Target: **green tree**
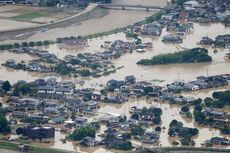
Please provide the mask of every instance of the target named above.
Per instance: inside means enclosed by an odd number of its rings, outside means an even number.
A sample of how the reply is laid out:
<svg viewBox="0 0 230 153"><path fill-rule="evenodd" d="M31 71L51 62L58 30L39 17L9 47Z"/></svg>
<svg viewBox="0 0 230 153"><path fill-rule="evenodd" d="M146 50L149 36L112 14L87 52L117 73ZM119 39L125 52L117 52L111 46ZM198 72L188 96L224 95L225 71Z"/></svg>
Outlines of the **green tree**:
<svg viewBox="0 0 230 153"><path fill-rule="evenodd" d="M91 72L87 69L83 69L79 71L79 74L83 77L87 77L91 75Z"/></svg>
<svg viewBox="0 0 230 153"><path fill-rule="evenodd" d="M11 132L11 129L5 116L6 115L0 114L0 133L6 134Z"/></svg>
<svg viewBox="0 0 230 153"><path fill-rule="evenodd" d="M17 135L21 135L23 132L23 128L22 127L18 127L16 130Z"/></svg>
<svg viewBox="0 0 230 153"><path fill-rule="evenodd" d="M140 126L134 126L133 128L132 126L131 133L132 135L137 136L135 135L140 135L140 136L144 134L145 130Z"/></svg>
<svg viewBox="0 0 230 153"><path fill-rule="evenodd" d="M30 45L26 42L22 42L21 46L24 47L28 47Z"/></svg>
<svg viewBox="0 0 230 153"><path fill-rule="evenodd" d="M20 48L20 44L18 43L14 43L13 47L16 48Z"/></svg>
<svg viewBox="0 0 230 153"><path fill-rule="evenodd" d="M42 46L43 45L42 41L38 41L34 44L36 44L36 46Z"/></svg>
<svg viewBox="0 0 230 153"><path fill-rule="evenodd" d="M35 42L29 42L29 46L33 47L34 45L35 47Z"/></svg>
<svg viewBox="0 0 230 153"><path fill-rule="evenodd" d="M2 86L2 89L7 92L8 91L11 89L11 83L10 85L9 81L5 81Z"/></svg>
<svg viewBox="0 0 230 153"><path fill-rule="evenodd" d="M181 111L184 112L188 112L189 111L189 107L187 106L182 106Z"/></svg>
<svg viewBox="0 0 230 153"><path fill-rule="evenodd" d="M69 135L69 138L75 141L81 140L85 137L90 137L94 138L96 134L96 129L90 125L85 125L87 126L83 126L78 129L76 129L73 133Z"/></svg>
<svg viewBox="0 0 230 153"><path fill-rule="evenodd" d="M47 40L45 40L44 42L43 40L43 45L47 46L48 45L51 43Z"/></svg>

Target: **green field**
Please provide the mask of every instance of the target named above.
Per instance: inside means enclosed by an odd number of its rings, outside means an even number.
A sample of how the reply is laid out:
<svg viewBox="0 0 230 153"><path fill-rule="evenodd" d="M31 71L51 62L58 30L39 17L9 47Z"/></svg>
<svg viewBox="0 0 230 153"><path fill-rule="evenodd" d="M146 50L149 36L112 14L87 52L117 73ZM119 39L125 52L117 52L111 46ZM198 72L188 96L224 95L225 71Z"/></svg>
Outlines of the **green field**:
<svg viewBox="0 0 230 153"><path fill-rule="evenodd" d="M49 12L29 12L31 13L26 13L19 15L11 17L8 19L23 21L28 21L38 18L45 17L50 15Z"/></svg>

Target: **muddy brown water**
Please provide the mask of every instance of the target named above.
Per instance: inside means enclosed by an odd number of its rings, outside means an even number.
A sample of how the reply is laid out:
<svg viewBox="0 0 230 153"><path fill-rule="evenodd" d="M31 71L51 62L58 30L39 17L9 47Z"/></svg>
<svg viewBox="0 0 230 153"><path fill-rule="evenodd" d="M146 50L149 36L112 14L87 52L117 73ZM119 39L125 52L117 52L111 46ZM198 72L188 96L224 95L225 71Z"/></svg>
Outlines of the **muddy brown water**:
<svg viewBox="0 0 230 153"><path fill-rule="evenodd" d="M209 50L209 54L213 57L213 63L185 64L162 65L150 66L141 66L134 64L139 60L143 58L150 58L156 54L173 52L187 48L192 48L198 46L196 42L202 38L200 37L207 36L213 38L219 34L225 34L230 33L230 29L225 27L221 24L214 24L207 26L195 24L195 31L187 36L182 44L165 44L161 42L161 38L152 38L144 37L144 42L150 41L153 42L153 49L149 50L144 53L129 53L114 61L116 66L124 66L124 68L119 70L114 74L98 78L91 78L85 79L87 83L82 87L92 87L99 88L99 84L103 84L110 79L114 78L117 79L122 79L127 75L132 74L136 76L138 80L163 80L163 82L153 82L156 84L164 85L177 79L189 80L193 80L200 75L214 75L226 73L230 73L229 65L230 65L229 61L226 61L224 57L228 49L218 49L217 53L213 52L213 48L205 46ZM97 115L89 119L92 120L98 118L104 114L110 112L130 116L129 111L129 107L136 106L140 108L145 106L148 107L152 106L161 107L163 111L162 120L162 125L160 126L167 128L160 134L160 146L170 146L172 141L177 138L169 138L167 134L168 126L172 119L176 119L184 124L184 126L191 127L195 127L199 128L199 135L194 138L196 146L200 146L202 142L214 136L219 136L228 137L225 135L221 135L219 130L206 127L200 127L190 119L185 118L179 114L180 106L176 105L170 105L167 103L161 103L143 99L133 99L121 105L109 104L103 104L102 103ZM120 33L100 38L89 40L89 47L81 49L71 48L67 49L63 48L62 49L57 45L53 45L45 49L52 53L56 54L59 58L63 58L66 55L77 55L78 53L89 52L94 52L103 50L100 46L104 41L109 40L113 41L118 39L127 40L127 39L123 33ZM11 69L7 69L1 66L0 73L0 79L13 81L22 80L32 81L36 78L44 77L42 74L23 72L25 71L16 71ZM83 148L70 142L63 144L60 141L61 135L57 134L55 138L55 143L48 146L55 148L64 148L67 150L74 150L84 152L109 152L101 147L89 148ZM10 57L18 60L19 61L32 58L31 56L23 54L20 55L7 52L0 53L1 61L3 61ZM200 97L211 96L214 89L204 90L198 92L186 93L184 95L191 95L195 97ZM214 90L222 90L229 89L229 86L216 89ZM138 146L143 144L134 140L134 144ZM60 79L63 77L54 75L54 77ZM162 35L168 34L165 30ZM75 79L71 78L65 77L65 79ZM228 107L225 111L229 111ZM100 131L102 132L104 128Z"/></svg>

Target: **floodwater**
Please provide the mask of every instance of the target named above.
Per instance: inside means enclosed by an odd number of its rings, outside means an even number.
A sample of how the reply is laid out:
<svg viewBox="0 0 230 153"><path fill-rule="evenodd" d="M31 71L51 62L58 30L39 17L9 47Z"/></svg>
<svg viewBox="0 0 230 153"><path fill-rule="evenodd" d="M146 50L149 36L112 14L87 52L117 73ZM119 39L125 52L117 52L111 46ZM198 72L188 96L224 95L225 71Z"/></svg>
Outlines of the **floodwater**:
<svg viewBox="0 0 230 153"><path fill-rule="evenodd" d="M98 19L95 19L95 18L81 22L81 24L72 25L67 28L61 28L51 29L45 32L39 32L29 38L29 40L42 40L46 39L50 40L54 40L58 37L72 36L87 35L96 33L100 32L104 32L129 25L134 23L154 14L154 12L136 11L130 11L126 10L122 11L118 10L109 10L109 13L103 17Z"/></svg>
<svg viewBox="0 0 230 153"><path fill-rule="evenodd" d="M200 75L214 75L226 73L230 73L229 67L230 63L224 59L225 54L229 49L218 49L217 53L212 52L215 49L208 47L209 53L213 58L213 63L185 64L162 65L148 66L139 66L134 63L143 58L150 58L155 55L165 53L173 52L187 48L198 47L197 43L204 35L213 38L219 34L225 34L230 33L230 28L226 28L221 24L214 24L207 26L195 24L195 31L187 36L182 44L165 44L161 42L161 38L143 38L145 42L149 41L153 42L153 48L143 53L128 53L120 58L113 61L117 67L124 66L124 68L119 70L114 74L113 74L99 78L89 78L84 86L85 87L93 87L97 88L99 84L103 84L110 79L114 78L117 79L122 79L127 75L132 74L136 76L138 80L163 80L163 82L156 82L154 83L164 85L177 79L189 80L193 80ZM165 127L160 136L160 146L170 146L172 141L177 139L175 138L169 138L167 134L169 124L171 120L176 119L184 124L185 127L194 127L199 128L199 135L194 138L196 146L200 146L202 142L214 136L221 136L219 131L219 130L206 127L200 127L194 123L192 119L188 119L179 114L180 106L176 105L171 105L167 103L157 102L152 100L138 99L131 99L130 101L120 105L110 104L102 104L98 111L98 115L90 119L98 118L104 114L109 112L111 113L122 114L130 117L129 108L133 106L142 107L148 107L152 106L161 107L163 111L161 127ZM109 40L113 41L118 39L127 40L123 33L121 33L89 40L89 47L81 49L67 49L54 44L46 49L50 52L56 54L60 59L69 54L74 55L84 52L89 52L104 51L100 46L104 41ZM22 71L16 71L12 70L7 72L5 68L1 67L0 72L0 79L7 80L14 82L21 79L29 81L42 76L35 73L30 73ZM69 142L63 144L59 141L55 141L52 147L55 148L64 148L68 150L75 150L85 152L109 152L101 147L91 148L82 148ZM23 59L31 58L24 54L20 55L6 52L0 53L1 61L5 61L8 57L15 58L19 61ZM207 96L211 96L213 89L208 90L202 90L198 92L184 93L184 95L190 95L203 98ZM229 86L216 89L215 90L220 90L229 89ZM64 136L57 135L55 139L59 139ZM135 145L142 145L141 143L135 141ZM162 35L163 36L168 33L165 30ZM228 107L225 111L229 111ZM221 135L224 137L228 137L225 135Z"/></svg>
<svg viewBox="0 0 230 153"><path fill-rule="evenodd" d="M148 50L144 53L138 53L134 52L125 54L120 58L113 61L117 67L124 66L124 68L119 70L115 74L98 78L87 79L88 82L87 85L103 84L107 81L114 78L119 79L124 79L125 75L131 74L136 76L138 80L160 80L164 81L163 84L169 83L178 79L181 79L187 81L194 80L197 76L204 75L214 75L226 73L230 73L229 65L230 65L229 61L225 59L225 53L229 51L228 49L219 48L217 53L212 52L214 49L210 47L197 45L197 42L204 36L208 36L214 38L219 34L225 34L230 33L230 28L226 28L221 24L213 24L209 26L202 26L198 24L194 24L195 30L193 33L187 35L182 44L166 44L161 41L162 36L166 35L167 33L164 28L161 38L153 38L143 37L143 41L146 42L150 41L153 42L153 49ZM180 64L162 65L148 66L144 66L136 65L136 62L141 59L151 58L152 56L164 53L170 53L188 48L192 48L194 47L206 47L213 58L213 62L211 63ZM103 49L99 46L103 45L104 41L123 40L127 41L127 39L123 33L115 34L109 36L105 36L101 38L96 38L88 41L89 47L84 48L80 49L74 48L64 48L57 45L53 45L46 49L50 52L56 54L58 57L63 59L67 55L77 55L78 53L89 52L103 51ZM129 38L128 41L132 41Z"/></svg>

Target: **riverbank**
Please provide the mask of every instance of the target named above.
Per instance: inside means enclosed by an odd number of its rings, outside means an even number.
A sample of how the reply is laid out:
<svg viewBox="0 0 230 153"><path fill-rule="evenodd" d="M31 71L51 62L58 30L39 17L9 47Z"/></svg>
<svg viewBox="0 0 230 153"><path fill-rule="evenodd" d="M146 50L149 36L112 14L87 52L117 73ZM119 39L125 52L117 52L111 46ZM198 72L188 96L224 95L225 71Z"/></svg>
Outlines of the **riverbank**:
<svg viewBox="0 0 230 153"><path fill-rule="evenodd" d="M118 32L117 29L122 29L127 26L137 22L144 19L145 18L154 15L158 11L154 12L140 11L117 10L116 10L106 10L110 12L104 16L92 18L84 21L77 22L73 21L72 19L70 23L69 23L64 26L57 26L49 28L45 31L42 32L41 29L38 29L30 31L26 30L27 31L20 31L16 33L6 32L2 34L2 38L0 39L4 44L9 43L27 41L51 40L54 40L59 37L62 36L62 37L77 36L81 35L82 36L90 36L88 35L99 36L106 35ZM164 4L163 2L158 0L154 0L152 5L158 5L156 6L164 7L166 4L166 0L164 0Z"/></svg>

